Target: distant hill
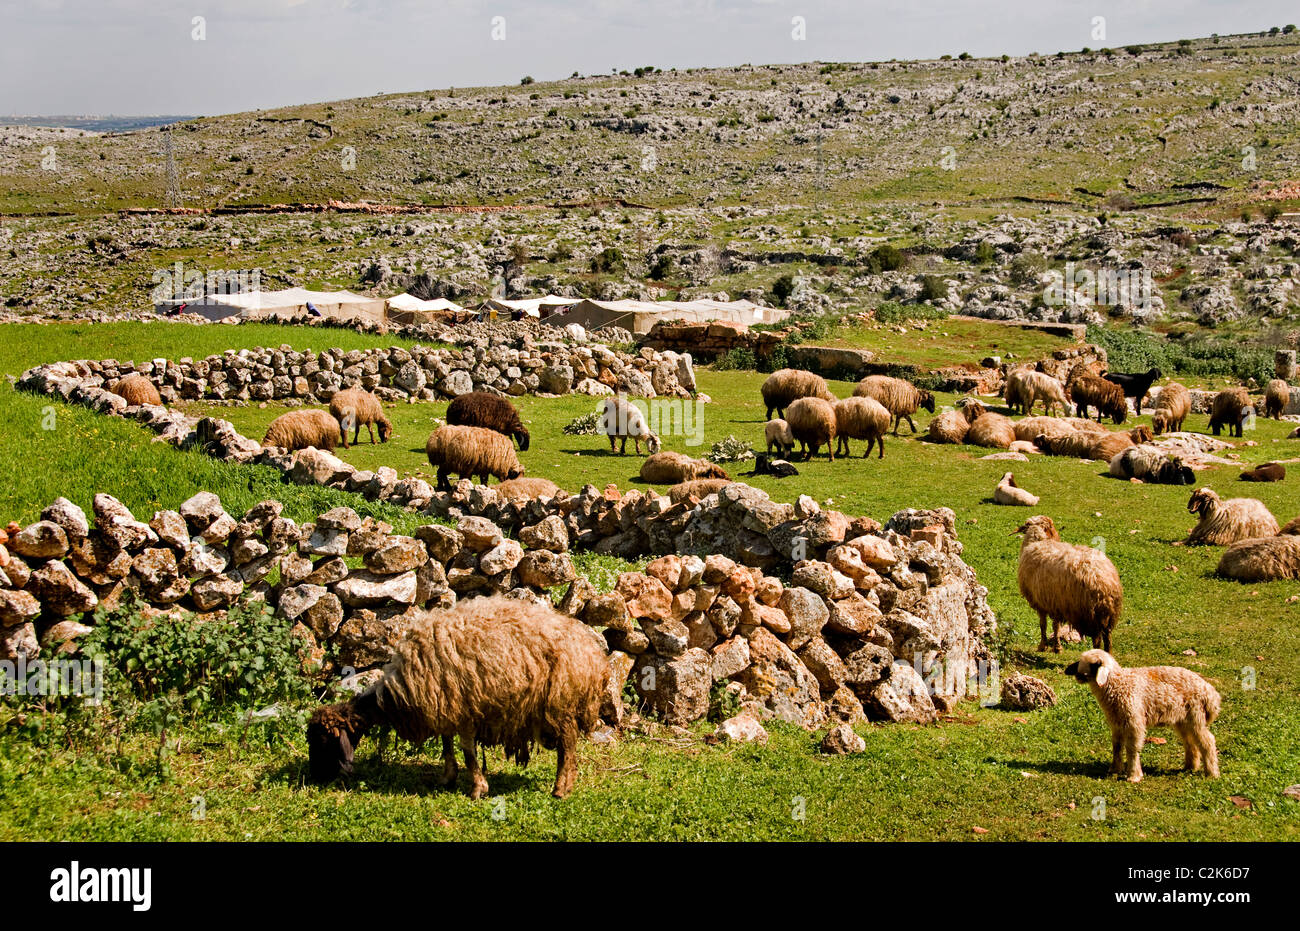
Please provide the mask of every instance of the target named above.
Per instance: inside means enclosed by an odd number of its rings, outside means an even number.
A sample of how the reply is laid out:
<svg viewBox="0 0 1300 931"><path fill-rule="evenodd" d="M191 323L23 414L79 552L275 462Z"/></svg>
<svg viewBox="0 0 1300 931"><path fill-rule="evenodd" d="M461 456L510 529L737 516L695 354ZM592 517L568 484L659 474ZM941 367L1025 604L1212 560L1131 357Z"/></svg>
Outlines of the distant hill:
<svg viewBox="0 0 1300 931"><path fill-rule="evenodd" d="M192 120L193 115L102 116L39 115L37 116L0 116L0 125L58 128L68 128L107 133L112 132L125 132Z"/></svg>

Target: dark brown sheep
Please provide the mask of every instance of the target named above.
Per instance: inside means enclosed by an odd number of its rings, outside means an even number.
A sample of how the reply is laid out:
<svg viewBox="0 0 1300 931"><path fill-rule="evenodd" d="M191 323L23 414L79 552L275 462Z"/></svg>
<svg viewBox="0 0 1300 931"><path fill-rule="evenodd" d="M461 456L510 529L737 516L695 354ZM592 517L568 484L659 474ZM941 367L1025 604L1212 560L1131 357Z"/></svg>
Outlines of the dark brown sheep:
<svg viewBox="0 0 1300 931"><path fill-rule="evenodd" d="M1209 425L1213 435L1218 436L1224 426L1228 427L1230 436L1241 437L1244 425L1255 412L1246 389L1243 386L1222 390L1214 397Z"/></svg>
<svg viewBox="0 0 1300 931"><path fill-rule="evenodd" d="M339 423L343 449L349 448L348 431L350 427L353 432L352 445L358 441L360 426L366 425L373 446L375 442L374 426L378 425L380 442L387 443L393 431L392 424L384 414L379 400L374 394L359 388L338 391L330 399L329 412Z"/></svg>
<svg viewBox="0 0 1300 931"><path fill-rule="evenodd" d="M1129 414L1126 396L1122 387L1099 376L1084 374L1074 379L1070 386L1071 397L1076 406L1076 414L1081 417L1087 417L1089 407L1095 407L1097 411L1097 421L1101 420L1103 415L1109 416L1115 424L1123 423Z"/></svg>
<svg viewBox="0 0 1300 931"><path fill-rule="evenodd" d="M520 451L528 451L530 436L513 404L505 397L488 392L475 391L463 394L454 399L448 407L446 413L446 424L480 427L491 430L513 438L517 443Z"/></svg>

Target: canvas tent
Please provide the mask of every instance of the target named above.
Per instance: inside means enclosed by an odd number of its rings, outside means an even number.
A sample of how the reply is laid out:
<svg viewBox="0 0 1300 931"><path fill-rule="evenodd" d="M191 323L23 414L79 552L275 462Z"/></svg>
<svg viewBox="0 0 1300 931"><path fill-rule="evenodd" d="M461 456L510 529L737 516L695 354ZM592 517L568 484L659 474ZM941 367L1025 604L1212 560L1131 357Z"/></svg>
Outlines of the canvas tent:
<svg viewBox="0 0 1300 931"><path fill-rule="evenodd" d="M488 313L495 312L502 315L511 316L520 311L529 316L543 319L580 301L580 298L571 298L554 295L546 295L542 297L512 300L497 298L490 298L484 302L480 309Z"/></svg>
<svg viewBox="0 0 1300 931"><path fill-rule="evenodd" d="M643 301L629 300L609 301L583 300L566 309L547 318L546 322L560 327L575 322L590 331L607 326L618 326L639 335L647 334L653 326L660 321L679 320L690 323L728 322L743 325L778 323L789 315L788 311L761 306L747 300L725 301L703 299L691 301Z"/></svg>
<svg viewBox="0 0 1300 931"><path fill-rule="evenodd" d="M431 322L435 320L458 319L466 312L462 306L444 298L429 300L421 300L407 293L402 293L386 300L386 318L391 322L401 324L411 324Z"/></svg>
<svg viewBox="0 0 1300 931"><path fill-rule="evenodd" d="M371 298L346 291L326 292L295 288L278 291L252 291L229 294L213 294L187 301L173 299L157 305L154 310L163 315L185 303L185 312L200 314L213 322L238 315L244 319L258 319L297 316L306 313L309 301L324 317L348 318L357 317L383 322L386 303L383 298Z"/></svg>

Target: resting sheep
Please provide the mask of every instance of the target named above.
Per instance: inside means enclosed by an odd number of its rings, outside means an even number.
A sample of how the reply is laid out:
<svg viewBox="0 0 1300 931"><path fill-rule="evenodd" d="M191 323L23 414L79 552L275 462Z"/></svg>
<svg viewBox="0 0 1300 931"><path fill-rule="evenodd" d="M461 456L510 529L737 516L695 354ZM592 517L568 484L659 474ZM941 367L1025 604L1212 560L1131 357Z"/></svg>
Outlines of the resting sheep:
<svg viewBox="0 0 1300 931"><path fill-rule="evenodd" d="M393 432L392 424L384 414L379 399L373 394L362 389L348 389L337 392L331 397L329 407L330 414L338 421L343 449L349 448L348 433L350 427L353 431L353 445L358 441L360 425L367 426L373 446L375 442L374 425L378 424L380 441L387 443Z"/></svg>
<svg viewBox="0 0 1300 931"><path fill-rule="evenodd" d="M778 455L787 456L793 451L795 442L787 421L783 419L774 419L766 422L764 430L767 452L772 453L774 446Z"/></svg>
<svg viewBox="0 0 1300 931"><path fill-rule="evenodd" d="M823 443L827 446L829 461L834 462L834 443L837 429L836 408L830 401L817 397L803 397L792 402L786 412L786 419L790 426L793 438L799 442L806 461L811 459Z"/></svg>
<svg viewBox="0 0 1300 931"><path fill-rule="evenodd" d="M729 479L727 473L714 463L701 459L695 459L676 452L666 451L649 456L642 464L639 477L646 483L660 485L674 485L698 479Z"/></svg>
<svg viewBox="0 0 1300 931"><path fill-rule="evenodd" d="M443 425L431 434L426 445L426 454L431 465L437 469L437 489L450 491L451 485L447 477L450 472L462 477L478 478L479 484L487 485L489 474L501 481L520 478L524 472L509 438L495 431L484 428L455 425Z"/></svg>
<svg viewBox="0 0 1300 931"><path fill-rule="evenodd" d="M818 398L831 404L837 399L829 390L824 379L814 373L803 370L786 368L772 373L763 383L760 390L767 408L765 417L770 421L774 410L779 416L788 420L786 409L795 401L802 398Z"/></svg>
<svg viewBox="0 0 1300 931"><path fill-rule="evenodd" d="M1191 409L1191 395L1186 387L1176 382L1171 382L1160 390L1156 400L1152 418L1152 427L1155 434L1159 435L1164 433L1181 431L1184 421Z"/></svg>
<svg viewBox="0 0 1300 931"><path fill-rule="evenodd" d="M1038 614L1040 622L1040 650L1047 649L1046 623L1049 616L1053 622L1053 650L1060 653L1060 624L1068 624L1082 635L1091 637L1095 645L1109 650L1112 632L1122 613L1123 591L1116 568L1104 553L1090 547L1066 543L1062 541L1050 517L1040 515L1029 518L1015 533L1024 533L1018 565L1018 581L1020 593Z"/></svg>
<svg viewBox="0 0 1300 931"><path fill-rule="evenodd" d="M315 710L307 726L311 779L321 783L352 772L355 749L361 738L375 726L389 725L403 738L417 745L432 737L442 737L444 786L455 782L457 769L452 740L458 735L471 782L470 798L481 799L489 790L477 756L476 744L502 746L506 755L526 766L534 741L557 749L557 771L552 795L562 798L572 790L576 777L577 740L595 728L607 687L609 665L601 642L585 625L542 605L503 597L481 597L458 602L450 611L430 611L417 617L377 683L357 698Z"/></svg>
<svg viewBox="0 0 1300 931"><path fill-rule="evenodd" d="M1096 407L1098 423L1102 418L1103 414L1110 417L1114 423L1119 424L1126 420L1128 413L1128 406L1124 391L1119 385L1095 375L1085 374L1075 379L1070 386L1072 398L1076 406L1076 414L1081 417L1087 417L1089 407Z"/></svg>
<svg viewBox="0 0 1300 931"><path fill-rule="evenodd" d="M1290 386L1284 379L1273 379L1268 382L1265 391L1265 416L1276 420L1280 419L1283 412L1290 401Z"/></svg>
<svg viewBox="0 0 1300 931"><path fill-rule="evenodd" d="M1243 386L1220 391L1213 400L1209 426L1214 436L1218 436L1224 426L1229 427L1229 436L1241 437L1245 424L1255 412L1246 389Z"/></svg>
<svg viewBox="0 0 1300 931"><path fill-rule="evenodd" d="M1087 432L1099 435L1106 432L1104 427L1090 420L1086 421L1076 418L1060 417L1034 416L1025 418L1014 423L1016 439L1021 441L1032 442L1040 435L1046 435L1050 437L1058 437L1083 432Z"/></svg>
<svg viewBox="0 0 1300 931"><path fill-rule="evenodd" d="M1219 575L1244 582L1261 582L1300 579L1300 536L1284 532L1280 535L1249 539L1233 544L1223 553L1216 570Z"/></svg>
<svg viewBox="0 0 1300 931"><path fill-rule="evenodd" d="M458 396L449 405L446 412L446 423L450 425L474 426L489 429L511 437L517 442L520 451L528 451L531 436L523 424L518 411L508 399L500 395L483 391L473 391Z"/></svg>
<svg viewBox="0 0 1300 931"><path fill-rule="evenodd" d="M650 454L657 454L661 448L660 438L651 431L640 408L621 395L613 398L607 398L601 402L598 431L609 437L611 452L615 451L616 439L621 438L621 445L618 451L621 456L625 454L627 438L633 438L636 455L641 455L640 442L646 440Z"/></svg>
<svg viewBox="0 0 1300 931"><path fill-rule="evenodd" d="M1109 472L1112 476L1129 479L1135 478L1147 483L1181 485L1190 485L1195 483L1195 472L1177 457L1158 447L1145 445L1129 446L1115 455L1109 462Z"/></svg>
<svg viewBox="0 0 1300 931"><path fill-rule="evenodd" d="M1198 523L1183 542L1187 545L1228 545L1250 538L1275 535L1280 531L1277 521L1260 500L1248 498L1221 499L1218 494L1208 487L1201 487L1193 493L1187 506L1188 512L1199 515Z"/></svg>
<svg viewBox="0 0 1300 931"><path fill-rule="evenodd" d="M727 485L733 483L728 479L709 478L686 481L676 484L668 489L668 496L674 504L693 499L699 501L711 494L715 494Z"/></svg>
<svg viewBox="0 0 1300 931"><path fill-rule="evenodd" d="M970 429L971 424L986 412L984 405L974 398L966 398L954 411L944 411L930 421L928 429L928 438L931 442L959 444L963 443Z"/></svg>
<svg viewBox="0 0 1300 931"><path fill-rule="evenodd" d="M893 433L897 435L902 419L907 419L913 435L918 431L911 416L921 407L933 414L935 410L935 401L932 392L917 387L907 380L886 376L876 375L863 378L854 389L854 397L869 397L880 403L889 413L893 419Z"/></svg>
<svg viewBox="0 0 1300 931"><path fill-rule="evenodd" d="M1221 698L1217 690L1199 675L1185 668L1168 666L1124 668L1106 651L1094 649L1085 652L1064 671L1079 682L1088 685L1106 717L1112 736L1112 760L1108 774L1125 776L1129 782L1140 782L1143 776L1139 757L1149 728L1168 725L1175 730L1184 746L1184 770L1195 772L1203 767L1208 777L1218 778L1220 774L1216 743L1209 726L1220 714Z"/></svg>
<svg viewBox="0 0 1300 931"><path fill-rule="evenodd" d="M755 458L755 465L751 475L769 475L776 478L784 478L799 475L797 468L791 463L783 459L775 459L766 453L758 453Z"/></svg>
<svg viewBox="0 0 1300 931"><path fill-rule="evenodd" d="M280 415L271 422L262 440L262 446L280 447L290 451L313 447L332 453L340 438L339 422L327 411L316 409L293 411Z"/></svg>
<svg viewBox="0 0 1300 931"><path fill-rule="evenodd" d="M834 406L835 420L836 452L850 457L849 439L868 440L868 446L862 457L867 458L875 444L879 444L879 458L883 458L883 441L891 421L891 415L884 405L869 396L857 396L837 401Z"/></svg>
<svg viewBox="0 0 1300 931"><path fill-rule="evenodd" d="M1016 440L1014 425L1010 419L1000 414L988 412L973 421L965 439L966 444L990 448L998 448L1007 449Z"/></svg>
<svg viewBox="0 0 1300 931"><path fill-rule="evenodd" d="M129 406L144 405L151 405L162 406L161 395L155 385L145 376L138 374L130 374L119 379L109 388L110 392L119 396L126 400Z"/></svg>
<svg viewBox="0 0 1300 931"><path fill-rule="evenodd" d="M1021 488L1016 484L1013 473L1006 472L995 489L993 498L995 503L1000 505L1021 506L1034 506L1039 503L1040 498Z"/></svg>
<svg viewBox="0 0 1300 931"><path fill-rule="evenodd" d="M1121 387L1125 396L1134 398L1134 410L1140 413L1142 409L1142 403L1149 392L1152 384L1163 376L1160 370L1154 367L1144 373L1129 374L1123 373L1103 372L1101 377Z"/></svg>
<svg viewBox="0 0 1300 931"><path fill-rule="evenodd" d="M1239 478L1243 481L1258 482L1273 482L1282 481L1286 475L1286 469L1282 463L1274 462L1267 462L1256 467L1242 472Z"/></svg>
<svg viewBox="0 0 1300 931"><path fill-rule="evenodd" d="M519 503L538 498L554 498L560 495L562 490L556 483L548 479L538 477L534 478L522 477L500 482L496 488L497 495L511 501Z"/></svg>

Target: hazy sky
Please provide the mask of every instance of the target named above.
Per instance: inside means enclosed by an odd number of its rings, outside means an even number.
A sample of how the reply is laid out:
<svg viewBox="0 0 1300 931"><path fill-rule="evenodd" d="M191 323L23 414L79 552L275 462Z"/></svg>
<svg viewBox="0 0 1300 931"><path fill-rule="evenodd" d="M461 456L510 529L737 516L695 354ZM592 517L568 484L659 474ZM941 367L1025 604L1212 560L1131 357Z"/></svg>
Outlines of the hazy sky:
<svg viewBox="0 0 1300 931"><path fill-rule="evenodd" d="M0 114L213 114L407 90L515 83L526 74L541 80L648 65L662 68L811 61L849 61L934 57L968 51L976 55L1042 53L1253 31L1300 20L1293 0L736 0L282 0L0 0ZM1105 40L1091 36L1095 16L1106 17ZM795 16L804 17L805 40L791 38ZM504 17L504 40L493 39L493 17ZM203 17L204 40L193 39L195 17Z"/></svg>

